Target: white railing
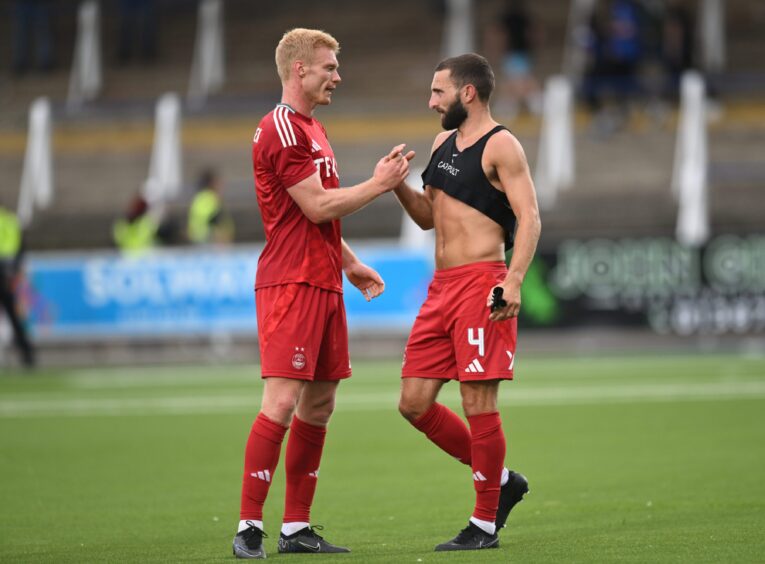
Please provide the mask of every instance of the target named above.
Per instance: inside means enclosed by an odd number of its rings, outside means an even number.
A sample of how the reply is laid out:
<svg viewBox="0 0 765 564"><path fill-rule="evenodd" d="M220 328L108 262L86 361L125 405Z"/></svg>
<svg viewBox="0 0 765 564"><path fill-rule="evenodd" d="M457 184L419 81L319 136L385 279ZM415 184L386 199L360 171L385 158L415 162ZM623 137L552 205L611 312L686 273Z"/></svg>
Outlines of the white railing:
<svg viewBox="0 0 765 564"><path fill-rule="evenodd" d="M148 176L143 188L143 196L150 205L160 204L179 196L182 181L181 112L180 97L174 93L165 93L156 103L154 140Z"/></svg>
<svg viewBox="0 0 765 564"><path fill-rule="evenodd" d="M541 131L534 180L540 209L549 210L555 206L560 191L567 189L573 184L575 173L574 169L573 110L573 93L571 84L567 78L561 75L548 77L545 88Z"/></svg>
<svg viewBox="0 0 765 564"><path fill-rule="evenodd" d="M443 32L442 51L444 57L451 57L475 51L473 8L473 0L447 0L446 5L446 15Z"/></svg>
<svg viewBox="0 0 765 564"><path fill-rule="evenodd" d="M198 17L193 60L187 98L189 105L193 107L202 107L209 95L220 90L225 80L225 68L223 6L221 0L202 0L199 5Z"/></svg>
<svg viewBox="0 0 765 564"><path fill-rule="evenodd" d="M575 87L580 85L587 61L587 44L589 40L590 29L589 23L595 4L595 0L572 0L570 4L564 47L562 72Z"/></svg>
<svg viewBox="0 0 765 564"><path fill-rule="evenodd" d="M54 187L53 180L53 165L51 145L52 131L51 104L47 98L42 97L35 100L30 107L26 150L20 186L17 214L22 227L26 227L31 223L36 208L43 209L48 207L52 200Z"/></svg>
<svg viewBox="0 0 765 564"><path fill-rule="evenodd" d="M672 191L679 205L676 229L676 237L680 243L690 246L700 246L708 240L710 233L708 205L707 171L708 167L706 114L705 83L699 72L691 71L683 75L681 83L681 103L675 151L672 181Z"/></svg>
<svg viewBox="0 0 765 564"><path fill-rule="evenodd" d="M69 108L75 109L81 106L84 102L92 100L100 93L102 83L99 6L97 0L88 0L81 3L79 7L77 33L72 70L70 76L67 104Z"/></svg>

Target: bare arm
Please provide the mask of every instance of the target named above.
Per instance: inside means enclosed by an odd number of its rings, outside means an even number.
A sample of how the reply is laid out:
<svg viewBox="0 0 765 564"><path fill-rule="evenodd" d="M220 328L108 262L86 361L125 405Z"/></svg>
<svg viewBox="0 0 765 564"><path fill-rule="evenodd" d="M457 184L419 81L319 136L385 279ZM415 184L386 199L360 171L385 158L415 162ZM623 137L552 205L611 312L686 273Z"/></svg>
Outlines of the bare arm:
<svg viewBox="0 0 765 564"><path fill-rule="evenodd" d="M413 189L403 181L399 186L395 188L394 192L400 204L417 225L424 230L432 229L434 225L432 210L432 195L431 188L427 186L424 191ZM451 130L437 134L432 147L431 154L440 146L451 133Z"/></svg>
<svg viewBox="0 0 765 564"><path fill-rule="evenodd" d="M520 289L524 278L534 256L541 231L541 224L534 186L523 149L515 137L508 135L496 135L487 147L490 162L494 164L500 183L504 190L517 221L514 245L507 276L501 285L507 306L490 314L490 320L499 321L517 316L520 309Z"/></svg>
<svg viewBox="0 0 765 564"><path fill-rule="evenodd" d="M431 189L428 185L424 191L418 191L403 182L393 191L402 207L418 226L424 230L428 230L433 228L434 224L432 212L432 202Z"/></svg>
<svg viewBox="0 0 765 564"><path fill-rule="evenodd" d="M381 194L390 191L401 183L409 173L408 159L400 153L405 145L398 145L385 157L378 162L372 178L352 187L338 190L325 190L322 185L318 171L304 180L288 188L287 191L310 221L318 224L343 217L361 209Z"/></svg>

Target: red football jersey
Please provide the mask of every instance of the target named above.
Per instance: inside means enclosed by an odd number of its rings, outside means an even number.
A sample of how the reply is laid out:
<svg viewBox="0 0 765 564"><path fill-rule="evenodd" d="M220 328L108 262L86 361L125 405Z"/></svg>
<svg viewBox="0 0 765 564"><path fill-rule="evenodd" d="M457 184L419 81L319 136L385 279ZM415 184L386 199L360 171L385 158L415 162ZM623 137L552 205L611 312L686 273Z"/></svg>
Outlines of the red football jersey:
<svg viewBox="0 0 765 564"><path fill-rule="evenodd" d="M331 291L342 292L342 273L341 227L339 219L317 225L308 219L286 190L318 171L325 189L339 189L339 178L335 158L322 125L318 120L300 114L285 104L280 104L262 119L254 135L252 155L257 198L265 230L266 244L259 258L255 288L260 288L291 283L304 283Z"/></svg>

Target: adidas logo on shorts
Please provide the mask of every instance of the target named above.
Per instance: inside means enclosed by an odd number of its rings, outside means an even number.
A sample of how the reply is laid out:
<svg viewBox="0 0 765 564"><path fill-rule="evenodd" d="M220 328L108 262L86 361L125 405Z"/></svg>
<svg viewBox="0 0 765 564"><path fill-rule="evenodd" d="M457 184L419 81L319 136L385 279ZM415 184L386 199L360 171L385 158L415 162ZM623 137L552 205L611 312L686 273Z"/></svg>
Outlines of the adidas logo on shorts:
<svg viewBox="0 0 765 564"><path fill-rule="evenodd" d="M479 359L474 359L468 366L464 371L466 372L475 373L484 373L485 371L484 369L478 360Z"/></svg>

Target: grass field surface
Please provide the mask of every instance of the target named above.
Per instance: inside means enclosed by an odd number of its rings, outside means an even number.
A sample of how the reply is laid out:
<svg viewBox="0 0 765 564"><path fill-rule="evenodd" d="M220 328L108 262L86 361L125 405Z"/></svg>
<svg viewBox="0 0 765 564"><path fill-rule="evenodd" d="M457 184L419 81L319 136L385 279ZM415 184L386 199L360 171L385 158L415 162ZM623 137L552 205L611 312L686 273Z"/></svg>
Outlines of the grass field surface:
<svg viewBox="0 0 765 564"><path fill-rule="evenodd" d="M328 540L351 547L349 555L278 555L276 547L283 505L283 462L278 468L265 513L267 558L281 562L417 563L424 562L765 562L765 359L728 356L647 356L517 360L515 382L501 385L501 410L508 442L508 465L528 476L532 491L511 515L499 549L468 553L433 553L433 546L452 537L465 525L473 505L472 472L436 448L397 414L399 362L355 362L353 378L340 385L337 409L330 427L313 514ZM117 368L49 371L31 375L5 373L0 379L0 562L232 562L230 543L237 523L244 442L259 405L261 387L258 366L212 366ZM444 403L460 409L456 385L449 384L442 395Z"/></svg>

